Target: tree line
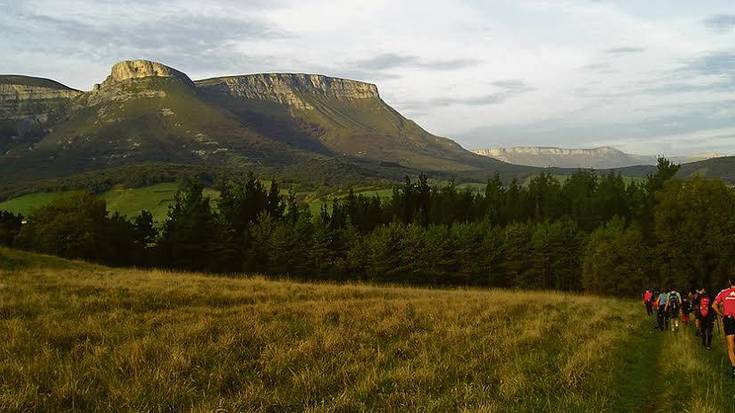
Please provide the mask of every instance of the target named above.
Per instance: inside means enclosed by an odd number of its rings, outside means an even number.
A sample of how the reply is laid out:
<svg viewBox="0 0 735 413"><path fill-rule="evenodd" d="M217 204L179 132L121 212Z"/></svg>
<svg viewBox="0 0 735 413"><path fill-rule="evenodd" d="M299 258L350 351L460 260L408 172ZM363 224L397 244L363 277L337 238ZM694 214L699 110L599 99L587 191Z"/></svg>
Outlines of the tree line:
<svg viewBox="0 0 735 413"><path fill-rule="evenodd" d="M224 180L218 185L220 196L215 201L203 195L203 186L197 181L185 181L175 196L163 225L156 226L148 210L130 219L108 212L104 201L88 193L78 193L56 199L25 218L5 212L0 213L0 244L120 266L135 265L221 273L260 273L314 280L354 280L566 290L618 295L635 295L644 287L687 289L693 287L722 285L735 261L735 191L719 180L700 179L684 180L673 179L679 167L662 158L656 171L643 180L628 182L619 175L580 170L563 181L544 173L522 185L516 181L506 184L497 177L487 182L484 191L460 190L453 184L433 186L424 174L397 185L388 199L350 192L314 214L291 193L283 195L277 180L266 185L253 174Z"/></svg>

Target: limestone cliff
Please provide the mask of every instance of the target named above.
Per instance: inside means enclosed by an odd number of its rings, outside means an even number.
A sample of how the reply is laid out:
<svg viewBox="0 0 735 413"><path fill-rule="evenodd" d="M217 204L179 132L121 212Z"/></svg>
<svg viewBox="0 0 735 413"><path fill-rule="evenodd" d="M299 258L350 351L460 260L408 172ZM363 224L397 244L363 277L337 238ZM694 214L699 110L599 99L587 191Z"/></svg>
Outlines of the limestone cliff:
<svg viewBox="0 0 735 413"><path fill-rule="evenodd" d="M66 118L73 108L73 101L83 93L51 80L31 77L11 75L0 76L0 152L6 151L10 146L18 144L22 145L31 144L39 137L43 135L52 128L55 123Z"/></svg>
<svg viewBox="0 0 735 413"><path fill-rule="evenodd" d="M548 147L521 146L519 147L476 149L475 153L511 163L521 165L544 167L585 168L603 169L624 167L638 165L652 165L656 163L656 157L640 155L629 154L612 147L602 147L587 149Z"/></svg>
<svg viewBox="0 0 735 413"><path fill-rule="evenodd" d="M311 105L302 99L303 94L319 95L328 98L345 101L378 98L379 94L376 85L368 83L319 75L309 74L266 73L248 75L225 77L196 81L197 86L206 92L224 94L255 100L265 101L283 104L296 109L312 109Z"/></svg>
<svg viewBox="0 0 735 413"><path fill-rule="evenodd" d="M190 85L194 85L191 79L184 73L160 63L144 60L133 60L129 61L123 61L116 64L111 68L111 73L102 85L118 82L121 82L133 79L152 77L176 78Z"/></svg>
<svg viewBox="0 0 735 413"><path fill-rule="evenodd" d="M77 96L82 93L51 81L45 84L34 85L24 81L23 77L17 76L9 76L7 77L0 77L0 104L15 104L26 101L65 98L72 98ZM35 79L33 80L45 81L45 79Z"/></svg>
<svg viewBox="0 0 735 413"><path fill-rule="evenodd" d="M148 81L157 79L178 81L186 87L194 88L194 83L186 74L160 63L144 60L131 60L117 63L111 68L111 73L103 83L95 85L92 91L85 96L85 105L96 105L108 101L122 102L139 98L160 98L166 96L165 87L161 87L154 82ZM142 87L134 87L139 83Z"/></svg>

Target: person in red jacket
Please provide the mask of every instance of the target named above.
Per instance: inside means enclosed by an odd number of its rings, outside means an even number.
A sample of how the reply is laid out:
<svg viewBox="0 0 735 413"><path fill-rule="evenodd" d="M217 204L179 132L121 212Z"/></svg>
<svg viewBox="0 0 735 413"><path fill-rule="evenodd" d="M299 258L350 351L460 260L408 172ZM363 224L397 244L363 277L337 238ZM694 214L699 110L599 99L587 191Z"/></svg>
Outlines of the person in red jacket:
<svg viewBox="0 0 735 413"><path fill-rule="evenodd" d="M715 311L722 319L724 334L725 334L728 348L728 354L732 368L732 377L735 378L735 283L731 279L729 282L730 287L721 291L716 297L712 306Z"/></svg>
<svg viewBox="0 0 735 413"><path fill-rule="evenodd" d="M706 288L702 288L698 291L696 312L697 320L697 328L698 334L701 338L702 344L706 350L711 351L711 347L715 318L715 313L712 309L712 300Z"/></svg>
<svg viewBox="0 0 735 413"><path fill-rule="evenodd" d="M650 290L646 290L643 295L643 303L646 309L647 315L650 316L653 314L653 292Z"/></svg>

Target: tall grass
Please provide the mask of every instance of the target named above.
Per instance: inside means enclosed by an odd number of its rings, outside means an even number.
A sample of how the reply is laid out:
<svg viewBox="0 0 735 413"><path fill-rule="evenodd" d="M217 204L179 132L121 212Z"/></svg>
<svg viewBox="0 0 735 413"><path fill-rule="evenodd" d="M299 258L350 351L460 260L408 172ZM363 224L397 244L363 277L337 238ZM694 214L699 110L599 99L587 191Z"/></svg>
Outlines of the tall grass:
<svg viewBox="0 0 735 413"><path fill-rule="evenodd" d="M0 411L212 411L218 408L247 412L357 412L361 411L480 412L537 411L566 412L620 411L620 386L631 363L630 350L648 338L640 334L650 328L636 302L561 294L496 291L439 290L269 281L261 277L229 278L155 271L116 270L79 264L54 268L29 267L3 271L0 276L0 329L5 333L0 344ZM709 401L710 393L696 393L688 403L717 406L723 399Z"/></svg>
<svg viewBox="0 0 735 413"><path fill-rule="evenodd" d="M656 380L657 406L660 410L699 413L735 412L735 380L730 378L730 364L727 358L724 339L720 331L715 331L712 351L706 351L701 345L699 338L694 336L694 328L686 328L674 333L666 333L658 357Z"/></svg>

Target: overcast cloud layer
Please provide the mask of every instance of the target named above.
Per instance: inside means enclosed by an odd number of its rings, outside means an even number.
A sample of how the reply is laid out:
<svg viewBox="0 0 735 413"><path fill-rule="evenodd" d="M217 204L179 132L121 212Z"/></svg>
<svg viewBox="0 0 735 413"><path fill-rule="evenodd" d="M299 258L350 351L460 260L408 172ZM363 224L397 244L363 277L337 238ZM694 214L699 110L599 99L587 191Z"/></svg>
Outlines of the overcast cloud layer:
<svg viewBox="0 0 735 413"><path fill-rule="evenodd" d="M18 73L51 78L83 90L104 79L115 61L138 58L160 61L188 73L193 78L257 72L312 72L376 82L385 101L435 134L450 136L467 148L520 145L583 147L611 145L629 152L672 155L711 152L735 154L735 1L634 0L620 1L437 1L225 0L204 2L192 0L162 1L0 0L0 73Z"/></svg>

